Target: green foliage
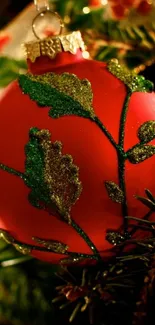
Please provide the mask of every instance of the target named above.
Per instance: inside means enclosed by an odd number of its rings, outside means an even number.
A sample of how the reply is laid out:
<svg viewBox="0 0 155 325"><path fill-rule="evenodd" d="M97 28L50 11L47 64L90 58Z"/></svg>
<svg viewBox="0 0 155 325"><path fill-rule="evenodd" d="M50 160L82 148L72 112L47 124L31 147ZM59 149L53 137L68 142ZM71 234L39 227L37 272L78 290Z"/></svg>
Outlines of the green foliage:
<svg viewBox="0 0 155 325"><path fill-rule="evenodd" d="M35 80L35 78L31 78L31 75L20 75L19 78L19 83L21 88L24 93L29 95L32 100L36 101L39 106L48 107L50 108L49 115L50 116L54 118L57 118L61 116L68 115L77 115L85 117L90 117L92 112L91 111L91 107L89 111L83 107L82 107L81 103L69 96L65 94L65 86L64 89L64 93L63 90L60 91L55 88L52 84L45 83Z"/></svg>
<svg viewBox="0 0 155 325"><path fill-rule="evenodd" d="M73 30L81 29L84 39L93 58L100 61L106 61L112 58L118 58L120 62L124 63L128 68L133 69L145 64L149 61L154 59L155 55L155 24L151 22L144 25L138 25L136 19L132 26L129 21L124 22L110 18L107 19L104 7L95 8L90 10L89 14L84 14L82 9L89 4L89 1L64 0L66 1L57 0L55 3L56 9L63 17L69 17L67 25L68 29Z"/></svg>
<svg viewBox="0 0 155 325"><path fill-rule="evenodd" d="M5 242L0 241L0 322L11 322L12 325L49 325L49 319L53 319L53 312L52 305L46 296L46 290L47 285L44 281L45 273L47 277L54 277L55 267L52 268L50 264L49 265L36 261L29 257L23 257L15 250L11 246L4 243ZM50 288L52 296L52 289L54 285L52 283Z"/></svg>
<svg viewBox="0 0 155 325"><path fill-rule="evenodd" d="M0 88L2 88L6 86L11 82L17 78L21 70L23 72L25 69L26 71L26 62L23 60L16 60L11 58L5 57L1 56L3 57L0 57Z"/></svg>

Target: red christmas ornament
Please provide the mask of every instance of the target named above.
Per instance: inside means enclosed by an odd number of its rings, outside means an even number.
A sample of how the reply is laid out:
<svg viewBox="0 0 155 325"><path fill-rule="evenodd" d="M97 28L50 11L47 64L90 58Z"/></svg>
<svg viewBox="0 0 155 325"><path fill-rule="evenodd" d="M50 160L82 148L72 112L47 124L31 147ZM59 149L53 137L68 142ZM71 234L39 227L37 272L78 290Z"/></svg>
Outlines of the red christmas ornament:
<svg viewBox="0 0 155 325"><path fill-rule="evenodd" d="M131 229L125 216L144 218L150 209L134 196L145 197L145 188L154 194L155 190L154 170L155 156L154 144L155 96L151 90L152 85L143 78L125 73L116 61L112 61L107 66L103 63L84 59L78 49L75 56L69 52L73 50L75 43L71 41L76 35L71 34L68 38L68 52L60 52L55 59L51 60L54 39L41 41L41 56L36 59L37 53L33 51L32 47L36 48L36 44L27 45L30 75L20 76L19 81L13 83L0 104L1 117L0 125L0 220L1 236L11 243L18 249L25 253L30 253L35 257L42 260L57 263L62 259L67 257L69 261L88 260L97 260L103 257L107 250L129 237ZM60 50L56 37L57 45L55 49ZM61 37L62 47L65 38ZM43 75L52 71L52 75ZM147 236L144 231L140 236ZM150 212L151 219L154 213Z"/></svg>

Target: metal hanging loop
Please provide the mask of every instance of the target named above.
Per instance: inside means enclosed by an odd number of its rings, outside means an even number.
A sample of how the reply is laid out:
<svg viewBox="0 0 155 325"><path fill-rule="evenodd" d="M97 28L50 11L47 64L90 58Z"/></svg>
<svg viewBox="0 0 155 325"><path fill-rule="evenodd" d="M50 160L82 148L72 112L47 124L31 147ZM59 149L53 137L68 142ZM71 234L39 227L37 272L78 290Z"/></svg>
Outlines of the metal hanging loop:
<svg viewBox="0 0 155 325"><path fill-rule="evenodd" d="M57 19L59 23L59 30L57 34L57 35L55 33L55 36L62 34L62 32L64 25L62 20L58 13L53 11L50 7L49 2L48 0L34 0L34 3L38 12L38 14L36 16L33 20L32 25L32 29L33 33L37 39L41 40L41 39L38 34L36 30L36 25L40 18L42 19L45 18L46 20L46 15L49 14L51 15L51 20L52 18L52 17Z"/></svg>

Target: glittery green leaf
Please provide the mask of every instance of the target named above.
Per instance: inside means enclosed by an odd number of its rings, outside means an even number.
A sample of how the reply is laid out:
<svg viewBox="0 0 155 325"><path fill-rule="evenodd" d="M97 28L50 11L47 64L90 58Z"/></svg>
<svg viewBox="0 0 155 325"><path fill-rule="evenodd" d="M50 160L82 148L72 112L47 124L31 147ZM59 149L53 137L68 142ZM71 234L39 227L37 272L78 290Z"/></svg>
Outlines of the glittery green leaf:
<svg viewBox="0 0 155 325"><path fill-rule="evenodd" d="M51 143L51 133L47 130L39 130L33 127L30 131L30 140L26 147L26 163L25 182L27 186L31 188L29 196L30 203L37 208L44 208L57 217L64 221L71 222L70 217L70 210L73 204L75 204L81 193L82 187L79 178L78 168L73 163L73 158L69 155L61 155L62 145L60 142Z"/></svg>
<svg viewBox="0 0 155 325"><path fill-rule="evenodd" d="M107 190L109 196L113 202L120 203L120 204L124 202L124 196L123 192L119 187L117 184L112 181L106 181L105 184L105 186Z"/></svg>
<svg viewBox="0 0 155 325"><path fill-rule="evenodd" d="M65 73L61 75L57 75L53 73L43 75L39 76L34 76L30 74L24 75L19 75L19 83L22 90L25 94L29 95L32 100L36 101L39 106L50 107L49 116L56 118L67 115L76 115L86 117L93 117L94 113L92 105L92 97L93 99L92 91L90 83L86 79L82 80L78 79L75 75Z"/></svg>
<svg viewBox="0 0 155 325"><path fill-rule="evenodd" d="M140 127L138 131L138 138L139 138L141 142L146 143L150 142L151 140L155 139L155 120L151 120L153 121L148 121L146 122L142 125Z"/></svg>
<svg viewBox="0 0 155 325"><path fill-rule="evenodd" d="M128 153L128 157L129 161L133 164L137 164L142 162L147 159L151 157L155 154L155 146L147 145L140 145L134 148Z"/></svg>
<svg viewBox="0 0 155 325"><path fill-rule="evenodd" d="M132 92L152 92L153 90L154 85L153 84L151 81L147 80L142 76L137 75L127 70L119 64L118 60L116 59L111 59L107 65L108 70L115 76L123 82L128 88Z"/></svg>
<svg viewBox="0 0 155 325"><path fill-rule="evenodd" d="M29 195L29 199L32 205L38 208L44 208L50 204L50 193L46 183L45 184L44 177L44 154L43 149L42 149L37 137L36 136L38 129L33 127L30 131L30 138L29 142L26 146L25 148L26 156L26 161L25 182L28 187L32 189Z"/></svg>

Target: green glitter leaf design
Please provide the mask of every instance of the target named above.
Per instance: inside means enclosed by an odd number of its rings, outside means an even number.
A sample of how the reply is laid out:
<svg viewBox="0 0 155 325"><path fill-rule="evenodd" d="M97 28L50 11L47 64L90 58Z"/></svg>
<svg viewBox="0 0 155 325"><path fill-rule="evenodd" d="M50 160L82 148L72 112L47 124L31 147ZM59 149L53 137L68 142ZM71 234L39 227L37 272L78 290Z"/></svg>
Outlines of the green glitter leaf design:
<svg viewBox="0 0 155 325"><path fill-rule="evenodd" d="M30 140L26 147L26 162L25 183L31 190L29 195L29 199L32 205L38 208L43 208L48 210L52 214L58 217L62 220L71 223L70 216L70 210L73 204L75 204L81 193L82 189L81 183L79 180L78 168L73 163L72 157L68 155L62 155L61 151L62 147L61 143L56 141L55 143L51 143L51 135L48 130L39 130L33 127L30 131Z"/></svg>
<svg viewBox="0 0 155 325"><path fill-rule="evenodd" d="M153 121L149 121L145 122L142 126L141 125L138 131L138 138L139 138L141 142L146 143L150 142L151 140L155 139L155 120L151 120Z"/></svg>
<svg viewBox="0 0 155 325"><path fill-rule="evenodd" d="M50 193L47 185L44 180L44 153L43 151L36 135L39 130L36 128L32 128L29 133L30 139L29 143L25 146L26 159L25 166L26 167L25 176L26 176L24 180L26 185L32 190L29 195L29 200L31 204L35 207L40 209L44 208L50 204Z"/></svg>
<svg viewBox="0 0 155 325"><path fill-rule="evenodd" d="M108 70L115 76L123 82L128 88L131 92L152 92L154 87L153 83L151 81L147 80L142 76L137 75L134 73L130 72L120 65L117 59L111 59L107 65Z"/></svg>
<svg viewBox="0 0 155 325"><path fill-rule="evenodd" d="M123 192L119 187L119 186L112 181L106 181L105 184L106 189L108 193L108 195L113 202L120 203L120 204L124 202L124 196Z"/></svg>
<svg viewBox="0 0 155 325"><path fill-rule="evenodd" d="M129 161L133 164L137 164L142 162L151 157L155 154L155 146L147 145L140 145L134 148L129 152L128 153L128 157Z"/></svg>
<svg viewBox="0 0 155 325"><path fill-rule="evenodd" d="M32 100L36 101L39 106L50 107L49 116L56 118L67 115L76 115L88 118L90 117L93 118L94 116L94 111L92 105L93 94L92 93L91 85L88 80L79 80L76 76L71 74L65 73L61 75L57 75L53 73L43 75L39 76L34 76L30 74L24 75L19 75L19 84L25 94L29 95Z"/></svg>

